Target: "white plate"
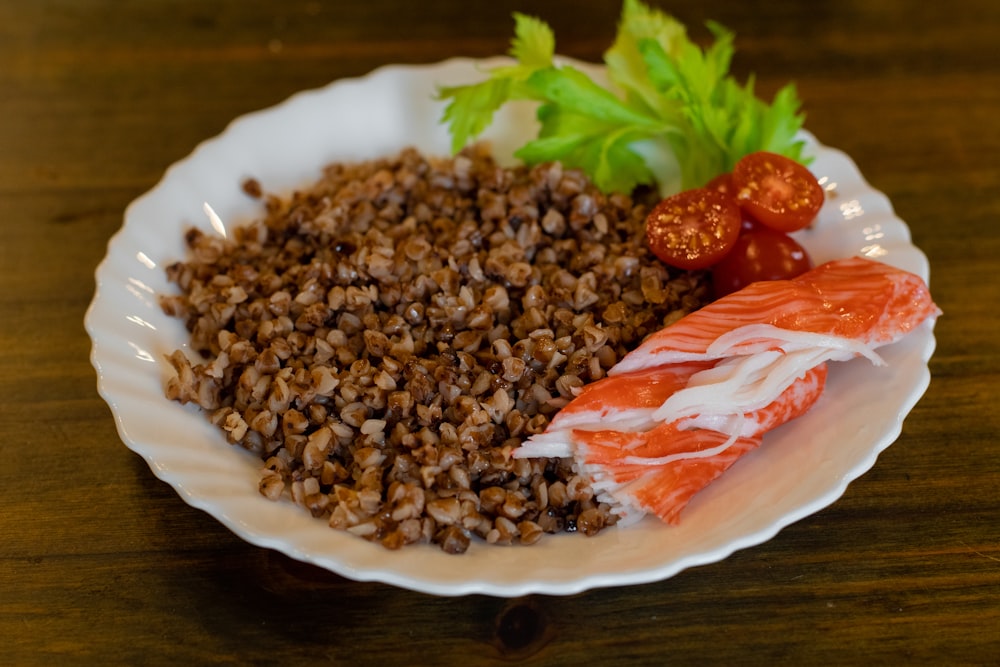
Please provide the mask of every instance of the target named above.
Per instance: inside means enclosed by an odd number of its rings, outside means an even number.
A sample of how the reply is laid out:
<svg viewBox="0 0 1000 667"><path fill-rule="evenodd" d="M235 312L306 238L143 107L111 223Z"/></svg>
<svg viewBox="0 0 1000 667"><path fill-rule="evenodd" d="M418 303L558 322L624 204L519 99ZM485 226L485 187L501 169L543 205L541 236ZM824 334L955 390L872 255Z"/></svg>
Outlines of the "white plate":
<svg viewBox="0 0 1000 667"><path fill-rule="evenodd" d="M169 169L157 186L131 204L96 273L97 289L85 319L100 392L113 411L121 439L147 461L155 475L173 486L185 502L209 513L242 538L356 580L372 580L439 595L480 593L513 597L529 593L572 594L589 588L659 581L687 568L720 560L734 551L766 541L783 527L832 503L899 436L902 421L929 384L928 360L935 345L930 323L883 352L889 368L875 368L860 359L832 368L824 396L808 415L768 435L763 447L744 458L689 505L676 528L649 519L627 528L607 530L592 538L570 534L548 537L532 547L496 547L475 541L464 556L451 556L428 544L393 551L330 528L290 502L270 502L257 493L258 459L228 443L200 412L164 399L163 384L170 371L163 357L187 342L181 321L163 315L155 295L173 290L164 277L164 265L184 257L183 231L192 224L211 230L202 208L206 201L231 225L259 214L259 204L242 193L239 185L248 175L258 178L268 191L287 191L317 178L326 162L387 156L410 144L430 154L446 154L449 136L438 122L442 108L432 97L437 86L480 80L482 61L454 60L430 66L388 66L359 79L338 81L322 89L302 93L271 109L246 115ZM817 262L861 253L928 277L927 259L911 243L907 226L895 216L887 198L867 185L849 157L806 136L815 171L833 189L816 229L799 235ZM507 156L536 129L530 108L505 108L488 134L499 154Z"/></svg>

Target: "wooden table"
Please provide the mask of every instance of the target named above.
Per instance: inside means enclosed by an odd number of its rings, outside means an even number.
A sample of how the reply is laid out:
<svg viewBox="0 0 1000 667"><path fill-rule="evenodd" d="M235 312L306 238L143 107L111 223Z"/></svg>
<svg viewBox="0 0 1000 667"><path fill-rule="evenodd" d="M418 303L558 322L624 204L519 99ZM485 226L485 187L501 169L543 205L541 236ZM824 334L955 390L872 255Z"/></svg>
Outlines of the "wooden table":
<svg viewBox="0 0 1000 667"><path fill-rule="evenodd" d="M280 102L292 93L393 62L427 63L457 55L490 56L507 49L512 2L248 0L112 2L108 0L0 0L0 313L0 494L0 664L491 664L518 659L539 664L998 664L1000 657L1000 314L1000 5L991 0L949 2L749 3L674 1L668 7L698 35L709 17L735 30L738 37L737 74L756 71L765 96L790 79L797 81L813 134L852 155L871 184L887 193L931 263L933 293L946 314L939 322L930 389L906 420L900 439L832 506L787 528L767 543L654 584L597 590L567 597L439 598L378 584L356 583L242 542L209 516L188 506L120 442L109 410L98 396L82 319L94 291L93 273L129 202L156 183L165 168L240 114ZM612 39L618 3L552 0L530 4L555 30L560 53L596 61Z"/></svg>

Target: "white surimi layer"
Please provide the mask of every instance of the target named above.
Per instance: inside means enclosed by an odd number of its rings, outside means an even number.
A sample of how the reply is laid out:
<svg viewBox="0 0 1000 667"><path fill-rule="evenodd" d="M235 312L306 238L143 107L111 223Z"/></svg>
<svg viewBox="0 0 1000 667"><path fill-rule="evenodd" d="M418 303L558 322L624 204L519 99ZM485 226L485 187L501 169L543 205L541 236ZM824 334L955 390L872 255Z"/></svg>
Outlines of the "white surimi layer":
<svg viewBox="0 0 1000 667"><path fill-rule="evenodd" d="M633 432L651 429L659 424L677 422L681 429L706 428L729 435L730 440L755 433L758 424L743 416L769 405L794 382L813 368L826 361L847 359L862 355L876 364L883 363L872 347L853 340L828 335L789 331L765 323L741 327L719 337L708 349L713 355L724 354L740 347L740 354L723 360L715 366L692 375L686 387L674 393L658 409L628 409L601 415L577 414L558 421L559 428L531 437L514 454L516 458L565 457L575 454L571 430L614 430Z"/></svg>

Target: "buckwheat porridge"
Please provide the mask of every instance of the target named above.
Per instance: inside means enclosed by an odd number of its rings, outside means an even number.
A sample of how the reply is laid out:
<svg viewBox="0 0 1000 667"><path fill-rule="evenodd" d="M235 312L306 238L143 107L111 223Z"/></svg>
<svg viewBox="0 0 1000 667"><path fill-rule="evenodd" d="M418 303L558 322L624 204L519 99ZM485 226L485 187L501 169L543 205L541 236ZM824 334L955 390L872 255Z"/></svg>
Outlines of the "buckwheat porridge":
<svg viewBox="0 0 1000 667"><path fill-rule="evenodd" d="M179 350L168 357L176 372L165 388L170 399L199 405L230 441L261 456L260 493L275 500L286 496L332 526L392 548L428 541L451 553L463 553L477 536L492 544L533 544L545 534L566 531L594 534L615 521L568 459L514 460L510 454L528 435L541 432L579 386L599 378L645 336L704 304L708 293L701 276L668 268L644 247L643 222L652 199L602 194L580 173L552 164L501 169L482 145L449 158L429 158L410 148L391 158L328 166L319 181L285 198L264 194L256 180L243 184L248 195L263 198L265 215L223 237L190 230L186 237L190 256L166 269L179 292L160 298L165 312L185 320L192 350L204 357L193 363Z"/></svg>

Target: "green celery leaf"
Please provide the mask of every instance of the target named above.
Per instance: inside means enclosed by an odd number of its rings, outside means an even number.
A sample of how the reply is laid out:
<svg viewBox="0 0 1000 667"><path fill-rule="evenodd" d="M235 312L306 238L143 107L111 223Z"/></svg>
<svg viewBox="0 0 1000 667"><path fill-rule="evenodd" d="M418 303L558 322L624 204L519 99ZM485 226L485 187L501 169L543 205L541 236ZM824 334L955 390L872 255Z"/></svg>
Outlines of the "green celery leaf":
<svg viewBox="0 0 1000 667"><path fill-rule="evenodd" d="M655 118L630 107L574 67L538 70L527 82L537 96L548 100L539 107L537 114L540 124L538 139L527 144L514 155L530 164L558 159L567 166L581 168L602 188L628 192L637 184L653 182L652 175L640 154L628 147L629 142L649 138L663 132Z"/></svg>
<svg viewBox="0 0 1000 667"><path fill-rule="evenodd" d="M619 124L606 122L589 114L550 102L540 106L537 112L537 117L540 123L539 137L544 138L581 135L588 136L615 130Z"/></svg>
<svg viewBox="0 0 1000 667"><path fill-rule="evenodd" d="M760 117L760 125L762 137L762 149L781 153L793 159L803 161L804 141L796 140L796 136L802 128L804 123L804 114L800 113L801 104L794 85L789 83L777 92L769 109Z"/></svg>
<svg viewBox="0 0 1000 667"><path fill-rule="evenodd" d="M638 45L645 39L655 39L667 53L676 54L682 44L687 40L685 27L679 21L657 10L652 9L637 0L625 0L614 44L604 53L604 61L608 69L608 79L623 90L629 103L655 114L665 115L668 110L650 81L648 72Z"/></svg>
<svg viewBox="0 0 1000 667"><path fill-rule="evenodd" d="M441 119L448 124L451 135L451 150L457 152L473 139L477 137L492 123L495 112L509 100L512 83L510 79L492 78L474 85L439 88L439 99L450 99Z"/></svg>
<svg viewBox="0 0 1000 667"><path fill-rule="evenodd" d="M631 146L634 142L653 136L654 131L646 127L621 125L602 121L584 113L577 112L555 103L547 103L538 108L538 116L541 126L538 138L529 142L516 152L515 156L529 164L559 160L567 167L583 169L603 191L630 192L637 184L652 184L655 179L642 158Z"/></svg>
<svg viewBox="0 0 1000 667"><path fill-rule="evenodd" d="M591 135L575 134L573 135L561 135L537 138L528 142L515 152L515 157L530 165L538 164L551 161L564 161L565 157L574 153L582 145L591 140Z"/></svg>
<svg viewBox="0 0 1000 667"><path fill-rule="evenodd" d="M731 170L740 157L758 150L768 150L801 159L801 143L793 139L802 126L802 117L797 115L798 101L793 88L782 89L771 107L755 96L753 76L742 87L727 73L734 51L733 34L718 24L710 23L709 28L717 40L704 51L691 42L682 45L677 56L672 57L654 40L644 40L638 47L649 70L650 80L664 98L672 100L680 106L683 122L679 123L679 135L670 139L682 172L682 187L698 187L718 174Z"/></svg>
<svg viewBox="0 0 1000 667"><path fill-rule="evenodd" d="M538 138L527 143L515 155L530 165L548 161L561 160L578 149L581 144L606 131L609 126L587 115L576 113L552 103L540 105L536 115L540 123Z"/></svg>
<svg viewBox="0 0 1000 667"><path fill-rule="evenodd" d="M534 72L528 80L527 85L536 93L537 97L570 110L587 115L604 122L629 125L655 126L660 124L656 118L629 106L608 90L600 86L584 73L574 67L566 67L540 69Z"/></svg>
<svg viewBox="0 0 1000 667"><path fill-rule="evenodd" d="M554 36L549 26L539 19L515 12L515 33L509 53L519 61L513 65L494 68L490 72L490 78L477 84L439 88L437 98L443 100L449 100L441 120L448 124L452 139L451 146L452 152L457 152L477 137L492 123L494 115L509 100L530 97L530 89L523 84L537 70L551 67L555 48Z"/></svg>
<svg viewBox="0 0 1000 667"><path fill-rule="evenodd" d="M605 88L576 68L554 66L555 40L551 28L539 19L515 12L515 33L509 52L516 63L491 70L486 82L440 89L439 97L448 101L442 120L449 124L454 152L481 134L493 120L495 112L509 100L524 99L538 102L539 135L515 154L528 163L556 160L583 169L601 188L626 191L637 184L653 182L682 188L697 187L732 167L743 155L765 149L802 161L803 142L797 138L804 120L795 88L791 84L778 91L771 105L755 96L753 76L742 86L729 73L735 47L733 32L712 21L706 25L714 39L704 50L688 38L685 27L671 16L638 0L624 0L615 40L605 54L608 78L615 90ZM651 158L659 173L653 174L645 159Z"/></svg>
<svg viewBox="0 0 1000 667"><path fill-rule="evenodd" d="M555 50L555 40L553 32L549 26L538 18L515 12L515 34L509 54L518 61L519 65L527 69L541 68L551 66Z"/></svg>
<svg viewBox="0 0 1000 667"><path fill-rule="evenodd" d="M606 192L630 193L637 185L654 183L655 179L642 158L633 148L634 143L642 138L641 134L633 130L625 129L614 133L602 135L599 140L583 145L585 152L582 166L591 173L598 188Z"/></svg>
<svg viewBox="0 0 1000 667"><path fill-rule="evenodd" d="M581 168L602 191L630 193L637 185L653 183L655 179L642 158L633 148L634 143L643 138L643 132L633 129L622 129L609 133L566 135L554 137L545 137L530 141L514 154L528 164L557 159L568 168Z"/></svg>

